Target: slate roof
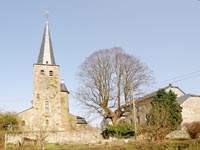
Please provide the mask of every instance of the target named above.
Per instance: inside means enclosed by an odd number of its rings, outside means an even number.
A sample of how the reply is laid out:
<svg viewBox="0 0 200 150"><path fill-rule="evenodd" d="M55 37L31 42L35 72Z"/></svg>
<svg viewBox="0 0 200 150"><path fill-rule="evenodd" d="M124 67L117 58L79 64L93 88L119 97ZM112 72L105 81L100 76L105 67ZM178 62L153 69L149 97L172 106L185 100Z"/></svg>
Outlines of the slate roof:
<svg viewBox="0 0 200 150"><path fill-rule="evenodd" d="M60 86L61 92L67 92L69 95L69 92L66 86L65 87L65 83L61 83Z"/></svg>
<svg viewBox="0 0 200 150"><path fill-rule="evenodd" d="M137 99L136 102L137 103L148 100L151 100L149 101L153 100L153 97L156 96L156 95L158 91L159 90L153 92L149 94L148 94L143 97ZM185 96L185 92L183 92L179 87L171 85L170 83L169 85L163 88L159 88L165 90L169 88L176 88L179 89Z"/></svg>
<svg viewBox="0 0 200 150"><path fill-rule="evenodd" d="M38 58L37 64L43 64L56 65L54 57L52 45L50 33L48 22L48 20L45 25L45 27L42 41L40 49L39 57Z"/></svg>
<svg viewBox="0 0 200 150"><path fill-rule="evenodd" d="M182 96L177 98L177 100L180 105L186 101L189 97L200 97L200 95L186 94Z"/></svg>
<svg viewBox="0 0 200 150"><path fill-rule="evenodd" d="M86 119L79 116L76 116L77 120L77 124L87 124L86 120L84 120Z"/></svg>

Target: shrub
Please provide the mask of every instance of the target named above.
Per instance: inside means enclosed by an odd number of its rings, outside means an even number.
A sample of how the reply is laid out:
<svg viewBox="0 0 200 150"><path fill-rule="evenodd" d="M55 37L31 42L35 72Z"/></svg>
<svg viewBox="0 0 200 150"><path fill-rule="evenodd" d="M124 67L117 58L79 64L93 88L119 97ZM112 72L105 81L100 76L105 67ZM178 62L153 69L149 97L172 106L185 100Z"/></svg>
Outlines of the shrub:
<svg viewBox="0 0 200 150"><path fill-rule="evenodd" d="M200 133L200 121L196 121L189 123L185 123L184 125L186 128L186 130L189 135L191 139L195 139L199 137Z"/></svg>
<svg viewBox="0 0 200 150"><path fill-rule="evenodd" d="M108 125L106 129L103 134L104 137L108 137L111 136L109 137L124 138L128 138L133 137L135 132L134 133L134 129L133 125L125 124L120 124L116 125Z"/></svg>
<svg viewBox="0 0 200 150"><path fill-rule="evenodd" d="M11 130L13 131L18 129L19 124L18 119L16 113L12 112L6 112L4 113L0 113L0 131L7 131Z"/></svg>
<svg viewBox="0 0 200 150"><path fill-rule="evenodd" d="M167 92L163 89L162 89L158 91L156 96L154 97L153 98L152 105L150 106L152 106L148 114L147 115L146 127L144 129L144 133L145 131L148 139L149 140L155 142L161 142L165 139L166 135L175 130L179 127L182 121L182 117L181 113L182 111L182 107L178 103L176 99L177 97L177 95L172 91Z"/></svg>
<svg viewBox="0 0 200 150"><path fill-rule="evenodd" d="M18 119L16 115L16 113L12 112L0 112L0 148L3 144L1 143L4 143L5 137L5 133L10 132L16 131L18 128L19 122L18 124Z"/></svg>

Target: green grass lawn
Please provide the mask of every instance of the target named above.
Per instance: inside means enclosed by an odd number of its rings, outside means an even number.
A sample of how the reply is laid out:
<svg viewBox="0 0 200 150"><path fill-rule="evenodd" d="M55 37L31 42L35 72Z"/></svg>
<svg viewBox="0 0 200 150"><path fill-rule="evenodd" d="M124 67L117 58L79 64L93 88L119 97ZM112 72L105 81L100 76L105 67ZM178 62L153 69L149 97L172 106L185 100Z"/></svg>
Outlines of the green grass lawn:
<svg viewBox="0 0 200 150"><path fill-rule="evenodd" d="M154 143L139 141L130 141L129 143L125 144L121 141L116 141L112 143L108 143L90 144L74 144L66 145L52 144L48 144L45 146L45 150L197 150L199 149L200 150L200 139L195 140L179 139L177 140L166 140L165 142L161 143ZM39 150L40 148L39 146L27 145L28 146L21 147L20 150ZM7 150L16 150L20 148L15 147L12 145L7 145Z"/></svg>

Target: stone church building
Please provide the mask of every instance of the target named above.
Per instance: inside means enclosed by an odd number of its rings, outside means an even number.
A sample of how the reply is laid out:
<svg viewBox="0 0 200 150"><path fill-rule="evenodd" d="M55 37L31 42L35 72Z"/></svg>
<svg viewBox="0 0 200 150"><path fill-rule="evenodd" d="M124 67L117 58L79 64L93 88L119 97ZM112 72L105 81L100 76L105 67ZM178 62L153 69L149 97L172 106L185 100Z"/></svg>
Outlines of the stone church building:
<svg viewBox="0 0 200 150"><path fill-rule="evenodd" d="M56 64L54 56L53 51L50 33L48 21L46 21L43 37L40 50L39 56L37 62L33 66L34 76L33 81L34 87L33 96L32 107L17 114L21 122L20 124L22 131L38 131L42 130L57 131L68 131L74 128L80 127L81 126L85 126L87 123L84 118L70 114L69 109L69 92L64 82L60 78L60 66Z"/></svg>

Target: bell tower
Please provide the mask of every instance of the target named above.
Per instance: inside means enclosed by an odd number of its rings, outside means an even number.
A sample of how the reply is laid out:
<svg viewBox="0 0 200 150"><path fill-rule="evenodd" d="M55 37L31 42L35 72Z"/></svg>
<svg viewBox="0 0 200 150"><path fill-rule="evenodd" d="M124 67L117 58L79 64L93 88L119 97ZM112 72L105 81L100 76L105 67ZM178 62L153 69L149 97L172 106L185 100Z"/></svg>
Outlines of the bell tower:
<svg viewBox="0 0 200 150"><path fill-rule="evenodd" d="M62 109L61 96L60 69L59 65L56 65L54 57L51 39L48 21L46 21L43 37L42 41L39 55L38 60L36 64L34 64L34 90L33 95L34 93L34 99L32 103L33 107L35 111L34 116L35 116L33 119L43 126L45 126L54 130L61 130L63 129L62 116ZM69 109L67 104L66 108Z"/></svg>
<svg viewBox="0 0 200 150"><path fill-rule="evenodd" d="M69 113L69 92L63 80L60 80L60 66L56 64L54 56L50 33L48 19L46 22L39 54L37 62L33 66L34 75L33 80L34 87L33 96L32 107L17 114L21 121L21 127L23 131L41 131L41 130L45 131L49 130L50 131L65 131L74 129L74 127L78 127L82 125L86 125L87 123L84 118L73 115Z"/></svg>

